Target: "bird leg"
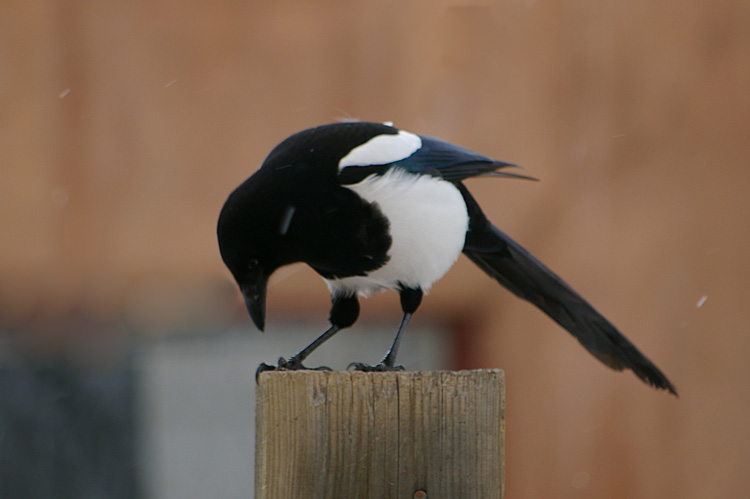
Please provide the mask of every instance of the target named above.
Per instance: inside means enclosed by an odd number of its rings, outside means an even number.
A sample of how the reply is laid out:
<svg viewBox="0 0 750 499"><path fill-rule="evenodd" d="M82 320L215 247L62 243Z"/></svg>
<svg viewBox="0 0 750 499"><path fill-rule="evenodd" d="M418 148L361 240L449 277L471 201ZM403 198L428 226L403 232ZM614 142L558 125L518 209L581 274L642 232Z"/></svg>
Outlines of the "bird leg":
<svg viewBox="0 0 750 499"><path fill-rule="evenodd" d="M395 361L398 351L403 333L407 326L413 314L411 313L405 313L403 317L395 338L391 347L381 362L375 366L371 366L367 364L357 362L349 364L348 369L367 372L404 371L404 366L395 366Z"/></svg>
<svg viewBox="0 0 750 499"><path fill-rule="evenodd" d="M328 367L322 366L315 368L308 368L301 363L316 349L341 329L338 325L333 325L301 351L291 357L287 360L282 357L279 358L277 366L272 366L265 363L260 364L256 371L256 380L261 372L275 370L281 371L302 370L332 370Z"/></svg>
<svg viewBox="0 0 750 499"><path fill-rule="evenodd" d="M369 372L374 371L400 371L404 370L404 366L395 366L395 361L403 334L413 314L420 304L423 294L422 290L418 288L412 288L402 287L400 291L400 299L402 308L404 314L395 338L391 347L381 362L375 366L371 366L363 363L351 363L347 369Z"/></svg>

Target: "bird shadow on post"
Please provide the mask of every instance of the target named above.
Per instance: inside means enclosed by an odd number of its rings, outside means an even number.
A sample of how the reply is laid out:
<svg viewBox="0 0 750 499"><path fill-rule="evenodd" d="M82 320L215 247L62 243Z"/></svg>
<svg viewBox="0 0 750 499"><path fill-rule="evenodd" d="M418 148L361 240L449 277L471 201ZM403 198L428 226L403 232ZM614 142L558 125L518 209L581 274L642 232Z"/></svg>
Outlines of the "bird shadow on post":
<svg viewBox="0 0 750 499"><path fill-rule="evenodd" d="M450 372L271 371L260 374L256 400L256 457L255 498L272 499L293 497L320 498L500 498L504 492L505 401L504 374L500 369Z"/></svg>

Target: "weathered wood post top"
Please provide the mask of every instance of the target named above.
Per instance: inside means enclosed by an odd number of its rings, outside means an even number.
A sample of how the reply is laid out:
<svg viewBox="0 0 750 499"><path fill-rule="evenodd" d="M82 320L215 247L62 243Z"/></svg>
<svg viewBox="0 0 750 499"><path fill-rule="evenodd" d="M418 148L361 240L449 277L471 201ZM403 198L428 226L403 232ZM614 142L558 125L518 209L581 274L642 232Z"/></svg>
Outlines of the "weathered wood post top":
<svg viewBox="0 0 750 499"><path fill-rule="evenodd" d="M383 373L306 371L265 372L260 375L256 400L256 498L409 498L444 499L501 498L504 491L505 400L503 370L478 370L474 371L396 372Z"/></svg>

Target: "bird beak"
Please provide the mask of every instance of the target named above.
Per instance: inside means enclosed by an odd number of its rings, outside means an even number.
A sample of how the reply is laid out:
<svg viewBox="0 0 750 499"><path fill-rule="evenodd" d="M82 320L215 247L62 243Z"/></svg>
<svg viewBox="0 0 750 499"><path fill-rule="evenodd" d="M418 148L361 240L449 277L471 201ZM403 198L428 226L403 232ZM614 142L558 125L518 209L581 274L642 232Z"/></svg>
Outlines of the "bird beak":
<svg viewBox="0 0 750 499"><path fill-rule="evenodd" d="M251 265L248 279L240 287L248 312L256 327L262 331L264 330L265 324L266 297L268 276L259 263Z"/></svg>

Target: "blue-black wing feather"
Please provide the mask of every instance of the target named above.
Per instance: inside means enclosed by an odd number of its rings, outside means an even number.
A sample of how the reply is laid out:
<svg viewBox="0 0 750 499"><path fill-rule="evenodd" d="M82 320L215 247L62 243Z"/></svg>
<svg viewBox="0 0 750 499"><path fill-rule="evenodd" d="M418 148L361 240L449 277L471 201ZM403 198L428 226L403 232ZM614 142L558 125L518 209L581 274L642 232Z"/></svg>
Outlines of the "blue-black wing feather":
<svg viewBox="0 0 750 499"><path fill-rule="evenodd" d="M461 147L435 138L421 136L422 146L416 153L411 156L393 164L393 166L402 168L416 174L426 174L442 178L448 181L456 182L472 177L490 174L504 168L517 167L513 164L496 160ZM524 176L508 174L507 176Z"/></svg>
<svg viewBox="0 0 750 499"><path fill-rule="evenodd" d="M496 160L450 143L429 137L421 136L422 146L412 155L402 160L393 163L382 165L353 166L344 168L339 174L339 181L344 185L356 183L373 174L380 175L393 168L400 168L416 175L429 175L453 182L459 182L467 178L488 175L536 180L531 177L515 173L499 171L508 168L519 168L513 164Z"/></svg>

